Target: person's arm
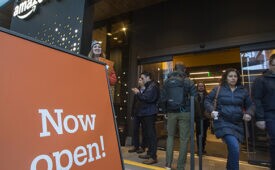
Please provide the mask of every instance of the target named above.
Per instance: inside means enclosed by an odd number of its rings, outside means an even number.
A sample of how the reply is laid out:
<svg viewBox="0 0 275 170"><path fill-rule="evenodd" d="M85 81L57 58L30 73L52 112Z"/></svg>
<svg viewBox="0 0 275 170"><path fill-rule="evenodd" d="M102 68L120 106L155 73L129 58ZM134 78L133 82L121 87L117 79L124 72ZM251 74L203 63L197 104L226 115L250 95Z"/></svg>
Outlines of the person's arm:
<svg viewBox="0 0 275 170"><path fill-rule="evenodd" d="M191 79L190 81L190 96L198 97L197 96L197 90L195 85L193 81Z"/></svg>
<svg viewBox="0 0 275 170"><path fill-rule="evenodd" d="M159 92L158 93L158 89L156 85L149 85L145 90L143 93L139 93L141 92L137 93L137 95L138 99L147 103L152 103L157 101Z"/></svg>
<svg viewBox="0 0 275 170"><path fill-rule="evenodd" d="M257 78L259 79L256 79L253 85L252 90L252 97L254 101L256 108L255 115L256 121L264 121L264 110L262 100L264 96L264 90L263 85L262 78Z"/></svg>
<svg viewBox="0 0 275 170"><path fill-rule="evenodd" d="M117 80L116 74L114 70L112 69L109 74L109 81L111 86L114 86L116 84Z"/></svg>
<svg viewBox="0 0 275 170"><path fill-rule="evenodd" d="M214 87L216 88L213 88L211 92L205 97L204 105L205 109L206 112L211 113L213 111L214 111L213 101L214 101L215 96L217 92L218 87Z"/></svg>
<svg viewBox="0 0 275 170"><path fill-rule="evenodd" d="M256 108L255 114L256 122L256 126L260 129L264 130L266 126L265 125L264 112L263 103L262 105L262 100L264 96L263 78L261 77L262 78L257 78L254 83L252 89L252 97L254 101Z"/></svg>

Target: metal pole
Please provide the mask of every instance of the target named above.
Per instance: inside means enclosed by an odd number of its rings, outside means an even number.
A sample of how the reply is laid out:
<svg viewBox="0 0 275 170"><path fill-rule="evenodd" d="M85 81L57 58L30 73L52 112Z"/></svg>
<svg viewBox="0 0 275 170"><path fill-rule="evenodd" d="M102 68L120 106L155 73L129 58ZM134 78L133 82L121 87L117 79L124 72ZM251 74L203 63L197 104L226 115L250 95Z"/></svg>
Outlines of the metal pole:
<svg viewBox="0 0 275 170"><path fill-rule="evenodd" d="M191 133L190 138L190 169L193 170L194 170L194 113L195 115L194 108L194 96L191 96L191 100L190 98L191 102L190 101L191 105L191 122L190 127L191 125L190 129Z"/></svg>
<svg viewBox="0 0 275 170"><path fill-rule="evenodd" d="M200 130L199 139L196 140L199 140L199 149L198 147L199 153L198 151L199 155L199 170L202 170L202 141L203 135L206 135L204 134L203 133L203 126L204 128L203 122L203 118L200 118Z"/></svg>

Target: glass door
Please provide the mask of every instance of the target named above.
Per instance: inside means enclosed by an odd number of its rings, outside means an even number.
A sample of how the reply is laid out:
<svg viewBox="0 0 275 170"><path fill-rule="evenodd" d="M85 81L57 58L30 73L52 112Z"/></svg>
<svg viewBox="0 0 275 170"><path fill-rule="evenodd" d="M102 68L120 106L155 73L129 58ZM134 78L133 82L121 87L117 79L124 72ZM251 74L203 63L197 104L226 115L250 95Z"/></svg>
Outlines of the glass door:
<svg viewBox="0 0 275 170"><path fill-rule="evenodd" d="M245 125L246 131L246 146L248 158L248 162L252 164L256 164L265 166L269 165L268 138L268 137L265 131L258 129L255 125L255 119L253 119L253 120ZM251 93L252 86L254 81L257 77L261 76L263 72L267 69L268 69L268 64L269 58L271 54L275 53L275 49L272 49L268 50L262 50L243 52L241 54L242 75L242 79L243 83Z"/></svg>

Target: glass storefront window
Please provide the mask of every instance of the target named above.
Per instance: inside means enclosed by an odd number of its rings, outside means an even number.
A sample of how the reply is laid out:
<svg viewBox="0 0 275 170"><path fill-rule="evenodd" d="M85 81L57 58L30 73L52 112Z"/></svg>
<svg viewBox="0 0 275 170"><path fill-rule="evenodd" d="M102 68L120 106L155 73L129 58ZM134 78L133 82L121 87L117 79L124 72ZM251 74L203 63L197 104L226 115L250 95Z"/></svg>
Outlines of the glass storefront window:
<svg viewBox="0 0 275 170"><path fill-rule="evenodd" d="M107 33L105 25L104 27L101 27L93 30L93 34L92 37L93 35L92 39L94 40L98 40L97 41L101 42L101 45L103 52L106 52L106 37Z"/></svg>
<svg viewBox="0 0 275 170"><path fill-rule="evenodd" d="M168 61L166 62L161 62L157 63L149 64L140 65L138 68L138 72L139 74L145 71L150 72L152 75L154 80L158 82L162 87L163 83L167 77L169 72L171 72L173 69L173 63L172 61Z"/></svg>
<svg viewBox="0 0 275 170"><path fill-rule="evenodd" d="M240 53L241 57L242 71L242 79L243 83L251 93L251 90L253 83L258 76L261 76L264 71L268 69L269 65L268 63L269 61L270 56L275 53L275 49L271 49L269 50L265 50L251 51ZM268 165L269 163L268 139L268 137L265 131L259 130L255 125L255 120L253 120L247 124L247 144L248 162L252 163L253 164Z"/></svg>

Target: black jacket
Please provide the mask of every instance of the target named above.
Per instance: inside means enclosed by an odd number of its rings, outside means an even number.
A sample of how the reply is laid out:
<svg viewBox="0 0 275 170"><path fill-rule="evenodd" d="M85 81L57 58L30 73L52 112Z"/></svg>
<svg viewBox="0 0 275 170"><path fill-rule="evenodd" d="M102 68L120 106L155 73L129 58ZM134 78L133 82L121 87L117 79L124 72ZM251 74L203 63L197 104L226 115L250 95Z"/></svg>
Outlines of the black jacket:
<svg viewBox="0 0 275 170"><path fill-rule="evenodd" d="M205 97L208 95L207 92L204 92L202 97L201 97L199 92L197 96L195 99L196 99L195 104L195 119L196 121L200 121L200 119L209 119L209 118L205 116L205 109L204 105Z"/></svg>
<svg viewBox="0 0 275 170"><path fill-rule="evenodd" d="M252 94L256 107L256 119L257 121L261 121L269 119L275 119L275 74L271 74L273 73L271 71L267 71L267 72L263 74L263 76L257 78L254 83L253 86Z"/></svg>
<svg viewBox="0 0 275 170"><path fill-rule="evenodd" d="M144 89L143 93L137 93L137 99L140 102L136 112L137 114L137 116L148 116L153 115L158 113L157 100L158 102L159 94L159 87L157 83L153 81L152 81L145 83L145 91Z"/></svg>

